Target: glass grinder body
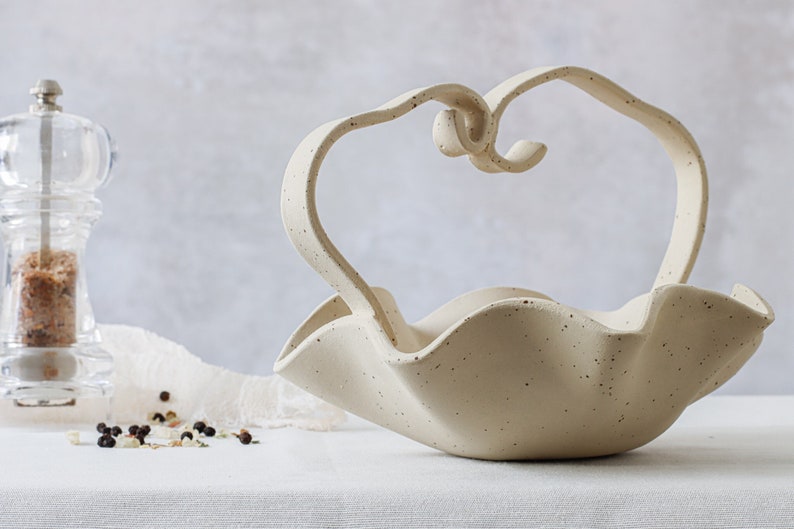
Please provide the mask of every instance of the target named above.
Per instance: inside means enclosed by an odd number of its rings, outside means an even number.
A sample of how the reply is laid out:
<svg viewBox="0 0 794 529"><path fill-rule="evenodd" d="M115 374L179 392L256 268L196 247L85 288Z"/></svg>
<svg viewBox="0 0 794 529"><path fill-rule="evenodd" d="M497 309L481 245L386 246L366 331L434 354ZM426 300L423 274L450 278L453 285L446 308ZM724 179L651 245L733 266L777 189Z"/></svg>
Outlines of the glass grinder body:
<svg viewBox="0 0 794 529"><path fill-rule="evenodd" d="M50 406L74 404L77 398L109 396L112 392L110 377L113 367L112 356L102 349L87 291L83 264L85 247L92 227L101 214L101 204L94 196L95 190L107 182L116 155L114 143L103 127L85 118L64 113L55 100L62 92L57 82L43 79L30 92L38 99L27 112L0 119L0 229L4 243L3 295L0 316L0 397L13 399L21 406Z"/></svg>

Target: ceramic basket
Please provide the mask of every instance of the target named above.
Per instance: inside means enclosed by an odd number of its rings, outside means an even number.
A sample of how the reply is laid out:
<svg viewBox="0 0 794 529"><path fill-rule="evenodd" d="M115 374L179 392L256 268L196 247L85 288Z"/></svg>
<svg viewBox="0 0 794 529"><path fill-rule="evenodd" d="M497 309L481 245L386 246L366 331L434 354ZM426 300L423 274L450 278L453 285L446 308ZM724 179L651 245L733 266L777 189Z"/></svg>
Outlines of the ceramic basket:
<svg viewBox="0 0 794 529"><path fill-rule="evenodd" d="M321 125L301 142L290 161L283 182L282 215L289 237L304 259L339 293L321 304L290 338L275 365L276 372L328 402L424 444L456 455L494 460L572 458L611 454L639 447L663 433L690 403L714 390L734 374L756 350L774 314L766 302L750 289L737 284L730 296L685 285L703 237L707 205L706 171L698 148L688 131L672 116L640 100L602 76L582 68L554 67L530 70L505 81L483 97L461 84L441 84L408 92L374 110ZM656 136L672 160L677 180L677 208L670 242L652 290L611 313L582 310L560 304L542 294L520 288L490 288L469 293L451 301L417 323L407 324L388 291L370 287L329 240L316 213L315 190L321 162L336 141L351 131L394 120L432 99L450 107L437 114L433 132L435 144L447 156L467 155L474 165L485 172L523 172L537 164L546 152L545 145L520 140L503 156L494 147L500 119L512 100L535 87L556 80L567 81L622 114L641 123Z"/></svg>

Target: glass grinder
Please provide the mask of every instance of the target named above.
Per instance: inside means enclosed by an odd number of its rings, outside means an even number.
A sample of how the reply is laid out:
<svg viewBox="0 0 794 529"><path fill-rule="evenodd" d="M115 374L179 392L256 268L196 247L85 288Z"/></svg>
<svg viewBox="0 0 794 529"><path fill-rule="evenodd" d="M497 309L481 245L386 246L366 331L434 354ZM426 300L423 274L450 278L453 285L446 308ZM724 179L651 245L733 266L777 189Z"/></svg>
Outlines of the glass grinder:
<svg viewBox="0 0 794 529"><path fill-rule="evenodd" d="M114 143L103 127L85 118L64 113L55 100L63 92L55 80L40 80L30 91L37 99L27 112L0 119L0 226L4 247L2 311L0 315L0 397L12 399L20 406L53 406L74 404L77 398L109 396L112 392L110 381L113 365L111 354L102 349L87 291L83 264L85 247L92 227L101 214L101 204L94 196L95 190L107 182L116 155Z"/></svg>

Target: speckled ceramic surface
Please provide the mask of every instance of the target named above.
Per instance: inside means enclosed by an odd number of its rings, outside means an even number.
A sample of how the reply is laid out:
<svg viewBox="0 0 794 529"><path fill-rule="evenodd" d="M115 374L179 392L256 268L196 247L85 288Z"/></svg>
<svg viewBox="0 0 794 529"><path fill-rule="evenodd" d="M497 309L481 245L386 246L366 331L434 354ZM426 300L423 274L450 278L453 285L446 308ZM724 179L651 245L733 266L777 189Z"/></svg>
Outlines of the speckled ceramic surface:
<svg viewBox="0 0 794 529"><path fill-rule="evenodd" d="M443 84L411 91L372 111L325 124L314 131L297 147L285 174L281 211L290 239L307 262L339 293L321 305L294 333L275 364L275 371L312 393L351 412L425 444L461 456L502 460L588 457L616 453L641 446L665 431L689 404L723 384L754 353L774 315L768 304L751 290L738 284L729 296L685 285L698 251L705 227L707 192L705 168L697 145L683 126L669 114L643 102L600 75L578 67L536 68L507 80L483 97L463 85ZM652 290L612 312L586 311L562 305L540 293L520 288L487 288L456 298L417 323L407 324L388 291L370 287L330 242L316 214L315 188L321 162L333 143L348 132L395 119L432 99L449 106L435 120L433 135L437 146L446 156L466 156L485 172L522 172L539 163L546 151L544 144L518 141L503 157L494 148L500 118L513 98L554 79L569 82L617 111L637 121L654 133L672 160L677 178L677 208L670 242Z"/></svg>

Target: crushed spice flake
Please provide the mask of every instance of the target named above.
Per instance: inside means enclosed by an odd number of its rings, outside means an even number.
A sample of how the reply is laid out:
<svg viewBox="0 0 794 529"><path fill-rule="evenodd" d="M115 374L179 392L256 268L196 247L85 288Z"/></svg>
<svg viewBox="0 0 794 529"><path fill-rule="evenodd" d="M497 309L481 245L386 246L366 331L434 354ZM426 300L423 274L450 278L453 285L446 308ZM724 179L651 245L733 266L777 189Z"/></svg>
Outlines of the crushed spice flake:
<svg viewBox="0 0 794 529"><path fill-rule="evenodd" d="M66 432L65 435L69 443L73 445L79 445L80 443L80 432L75 430L71 430Z"/></svg>
<svg viewBox="0 0 794 529"><path fill-rule="evenodd" d="M116 448L140 448L142 444L139 439L133 436L122 436L117 439Z"/></svg>
<svg viewBox="0 0 794 529"><path fill-rule="evenodd" d="M170 447L207 447L210 446L197 439L192 439L186 438L184 439L171 441L168 445Z"/></svg>

